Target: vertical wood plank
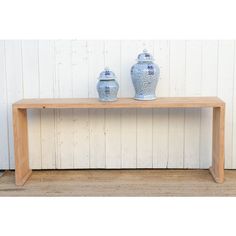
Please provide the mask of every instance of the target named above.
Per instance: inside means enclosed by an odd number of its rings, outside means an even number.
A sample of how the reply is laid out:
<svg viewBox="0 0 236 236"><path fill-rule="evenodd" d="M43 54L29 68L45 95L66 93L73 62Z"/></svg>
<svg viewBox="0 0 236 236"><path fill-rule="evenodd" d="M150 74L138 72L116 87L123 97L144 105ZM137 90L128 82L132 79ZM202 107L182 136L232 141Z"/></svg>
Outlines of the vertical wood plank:
<svg viewBox="0 0 236 236"><path fill-rule="evenodd" d="M185 127L184 156L184 168L199 168L199 159L200 135L200 117L201 119L200 113L200 109L185 109Z"/></svg>
<svg viewBox="0 0 236 236"><path fill-rule="evenodd" d="M169 109L169 136L168 165L167 163L168 168L183 168L183 164L184 140L184 109ZM186 65L186 41L171 41L170 44L170 96L183 96L184 93L186 72L185 73Z"/></svg>
<svg viewBox="0 0 236 236"><path fill-rule="evenodd" d="M106 145L106 168L121 168L121 109L105 109L105 117L106 123L105 121ZM115 74L117 78L117 82L120 84L121 57L120 52L121 46L121 42L116 40L105 41L105 66L108 66ZM120 88L117 95L120 96Z"/></svg>
<svg viewBox="0 0 236 236"><path fill-rule="evenodd" d="M218 56L218 41L211 41L207 40L203 41L202 62L202 67L201 96L217 96L217 78ZM200 136L200 168L209 168L212 158L212 109L206 108L201 109L201 115Z"/></svg>
<svg viewBox="0 0 236 236"><path fill-rule="evenodd" d="M55 78L56 74L55 69L55 46L54 41L46 40L39 40L39 65L40 87L40 98L53 98L54 96ZM41 112L41 139L42 161L42 169L56 169L56 149L55 142L56 142L55 138L56 134L55 125L55 109L42 109Z"/></svg>
<svg viewBox="0 0 236 236"><path fill-rule="evenodd" d="M135 92L134 89L131 78L130 70L133 64L135 64L138 53L140 53L141 48L136 47L139 42L139 45L141 41L138 41L124 40L122 41L121 42L121 66L120 93L121 97L134 97Z"/></svg>
<svg viewBox="0 0 236 236"><path fill-rule="evenodd" d="M213 128L212 139L213 137L212 146L212 165L210 169L210 171L214 179L217 183L223 183L224 181L224 150L225 144L224 139L225 131L224 133L225 123L225 107L221 107L213 108Z"/></svg>
<svg viewBox="0 0 236 236"><path fill-rule="evenodd" d="M21 109L13 108L13 118L14 138L14 142L15 164L15 175L16 185L23 185L27 179L28 179L32 172L29 167L29 161L28 140L28 136L27 115L27 110L25 109Z"/></svg>
<svg viewBox="0 0 236 236"><path fill-rule="evenodd" d="M154 109L153 118L153 167L156 168L167 168L168 162L168 158L169 136L168 138L169 132L168 133L169 127L169 114L168 109Z"/></svg>
<svg viewBox="0 0 236 236"><path fill-rule="evenodd" d="M233 92L234 67L234 57L235 59L234 50L235 48L234 41L230 40L228 41L220 41L219 48L219 54L218 77L218 96L222 98L225 102L226 104L225 119L226 117L225 128L225 167L228 168L232 168L232 153L233 149L232 144L232 139L233 131L232 133L233 115L233 98L232 100Z"/></svg>
<svg viewBox="0 0 236 236"><path fill-rule="evenodd" d="M146 167L150 164L152 167L152 109L145 109L145 112L138 109L133 109L129 111L122 110L121 121L121 132L122 146L121 150L122 154L122 167L127 168ZM121 95L124 97L134 97L134 90L131 78L130 71L131 67L136 63L135 59L137 58L138 54L142 52L146 48L153 54L153 41L122 41L121 56ZM146 134L146 139L143 135L144 126L148 126ZM143 153L146 153L146 159ZM129 130L127 134L127 129Z"/></svg>
<svg viewBox="0 0 236 236"><path fill-rule="evenodd" d="M184 138L184 113L182 109L171 109L169 115L169 155L168 162L167 164L168 168L183 168L183 158Z"/></svg>
<svg viewBox="0 0 236 236"><path fill-rule="evenodd" d="M152 143L153 145L152 136L152 109L138 109L137 112L137 167L140 168L152 168L153 166L153 158L152 153L153 155Z"/></svg>
<svg viewBox="0 0 236 236"><path fill-rule="evenodd" d="M91 111L89 119L89 110L64 110L41 110L41 130L39 125L40 115L29 118L29 122L36 122L36 125L29 123L29 133L36 137L30 141L36 144L30 144L30 152L39 155L40 139L42 151L42 168L88 168L90 150L97 157L91 162L93 167L121 168L152 167L194 167L208 168L211 160L211 122L212 112L207 108L200 111L200 118L198 111L186 109L185 116L183 110L153 110L153 119L150 111L143 111L134 109L126 110L106 110L104 116L104 110L99 111L98 120L96 111ZM8 156L8 142L9 146L10 167L14 169L11 104L24 97L97 97L96 85L98 75L106 64L117 74L121 86L119 95L123 97L132 97L134 92L130 74L130 69L139 53L146 47L150 50L148 41L89 41L89 47L85 41L72 41L57 41L54 49L54 41L39 41L38 50L36 41L18 41L12 41L0 42L0 50L4 52L0 56L0 80L2 84L0 98L0 107L2 115L0 119L0 153L3 160L0 165L9 166L8 161L4 156ZM208 96L217 95L226 101L226 168L236 168L236 150L235 145L236 141L235 106L235 46L233 41L220 41L218 50L218 41L203 41L201 60L198 42L189 41L185 50L185 41L156 41L154 48L154 56L157 62L161 67L161 78L157 87L157 96L193 96L197 95ZM41 168L40 158L36 157L32 168ZM143 132L148 133L148 138L144 138ZM185 152L184 162L180 161ZM90 144L90 131L93 136ZM202 72L200 68L199 61L202 65ZM185 53L187 57L185 68ZM153 162L149 163L152 155ZM200 135L200 142L196 136ZM198 77L202 76L201 83ZM31 83L33 78L36 83ZM151 130L151 120L153 125ZM37 64L39 60L39 68ZM54 113L58 114L54 117Z"/></svg>
<svg viewBox="0 0 236 236"><path fill-rule="evenodd" d="M8 128L9 132L8 139L9 144L10 164L10 168L13 169L15 168L14 157L14 151L13 134L13 130L12 126L13 122L12 117L12 108L11 104L17 101L18 100L23 98L23 87L22 66L22 54L21 41L17 40L5 40L6 60L7 83L8 111Z"/></svg>
<svg viewBox="0 0 236 236"><path fill-rule="evenodd" d="M122 164L122 168L137 168L137 109L121 109L121 148ZM134 97L134 90L131 78L130 71L132 65L136 63L135 60L137 56L141 49L142 43L134 41L121 41L121 64L120 97ZM138 45L139 43L139 49Z"/></svg>
<svg viewBox="0 0 236 236"><path fill-rule="evenodd" d="M105 113L104 109L89 109L90 132L90 168L106 168L106 151L105 140L106 142L105 135ZM88 46L89 58L88 56L89 64L89 97L98 97L96 87L98 79L100 73L104 68L104 41L89 41Z"/></svg>
<svg viewBox="0 0 236 236"><path fill-rule="evenodd" d="M152 146L152 109L146 109L143 111L139 109L134 109L128 112L127 114L126 110L122 110L122 114L121 125L122 129L121 133L122 137L122 166L129 169L132 162L135 168L135 162L137 167L146 167L150 165L152 166L153 159L152 157L153 153ZM134 96L134 90L131 78L130 71L132 65L136 63L135 58L146 48L153 54L154 50L153 45L153 41L122 41L121 56L122 60L121 77L121 92L122 96ZM136 122L132 124L126 123L131 121L131 117L133 117L133 122ZM128 124L129 130L128 135L125 133L127 129L127 124ZM143 134L144 130L146 131L145 136Z"/></svg>
<svg viewBox="0 0 236 236"><path fill-rule="evenodd" d="M169 118L169 109L153 109L153 168L166 168L168 160L168 140ZM158 97L169 97L169 88L170 86L169 81L170 77L169 72L169 66L170 56L169 52L170 48L169 41L155 41L154 50L154 57L157 63L160 68L160 78L157 87L156 93Z"/></svg>
<svg viewBox="0 0 236 236"><path fill-rule="evenodd" d="M98 96L97 90L96 86L98 81L99 75L102 70L104 70L105 64L105 60L104 53L105 53L104 49L105 44L104 41L100 40L92 41L88 41L88 51L89 69L88 68L89 76L89 80L88 78L89 86L89 97L93 98L97 98Z"/></svg>
<svg viewBox="0 0 236 236"><path fill-rule="evenodd" d="M39 98L39 72L38 49L38 41L34 40L22 40L22 56L23 74L24 98ZM35 169L41 169L41 123L40 110L28 110L28 125L29 147L29 154L30 168Z"/></svg>
<svg viewBox="0 0 236 236"><path fill-rule="evenodd" d="M58 155L59 161L57 161L57 168L73 168L73 150L74 146L71 137L73 133L73 109L59 109L57 119L57 124L58 148L57 146L58 151ZM72 75L71 68L72 63L71 60L71 40L59 40L55 42L56 52L56 74L58 83L58 87L59 97L63 98L64 97L72 97L73 93Z"/></svg>
<svg viewBox="0 0 236 236"><path fill-rule="evenodd" d="M7 112L7 82L6 77L5 48L5 42L2 40L0 40L0 85L1 83L0 90L0 169L9 169L9 163L8 142L8 122L7 117L8 119Z"/></svg>
<svg viewBox="0 0 236 236"><path fill-rule="evenodd" d="M152 128L153 130L153 109L137 109L137 167L140 168L152 168L153 166L153 133ZM139 49L138 53L142 53L143 49L147 49L153 56L154 52L154 42L149 40L150 41L141 41L138 46L137 44L137 49Z"/></svg>
<svg viewBox="0 0 236 236"><path fill-rule="evenodd" d="M232 143L233 141L232 147L233 145L232 156L232 168L235 169L236 169L236 46L235 46L234 53L234 79L233 101L233 138ZM234 41L234 44L236 45L236 41ZM227 106L227 104L225 105ZM227 109L227 107L225 108Z"/></svg>
<svg viewBox="0 0 236 236"><path fill-rule="evenodd" d="M90 121L90 168L105 168L106 166L106 162L105 137L105 126L104 115L104 111L99 109L90 109L89 113Z"/></svg>
<svg viewBox="0 0 236 236"><path fill-rule="evenodd" d="M199 158L200 136L200 109L185 109L185 125L184 158L184 168L199 168ZM186 96L199 96L201 93L202 68L202 41L187 41L186 46L186 70L185 93Z"/></svg>
<svg viewBox="0 0 236 236"><path fill-rule="evenodd" d="M73 109L74 133L73 137L74 145L74 168L89 168L89 114L88 109ZM73 91L73 97L88 97L89 90L88 89L88 69L89 71L88 62L88 56L87 41L77 40L72 40L72 69Z"/></svg>
<svg viewBox="0 0 236 236"><path fill-rule="evenodd" d="M89 132L89 120L88 109L74 109L74 114L73 112L74 120L74 154L73 152L74 158L74 168L89 168L89 137L90 133Z"/></svg>
<svg viewBox="0 0 236 236"><path fill-rule="evenodd" d="M119 109L109 109L107 110L106 111L106 168L121 168L121 144L120 125L120 114L121 114Z"/></svg>
<svg viewBox="0 0 236 236"><path fill-rule="evenodd" d="M137 166L137 152L136 147L137 139L136 141L137 133L137 126L136 113L136 109L122 109L121 118L121 140L122 144L121 148L122 162L122 168L136 168Z"/></svg>

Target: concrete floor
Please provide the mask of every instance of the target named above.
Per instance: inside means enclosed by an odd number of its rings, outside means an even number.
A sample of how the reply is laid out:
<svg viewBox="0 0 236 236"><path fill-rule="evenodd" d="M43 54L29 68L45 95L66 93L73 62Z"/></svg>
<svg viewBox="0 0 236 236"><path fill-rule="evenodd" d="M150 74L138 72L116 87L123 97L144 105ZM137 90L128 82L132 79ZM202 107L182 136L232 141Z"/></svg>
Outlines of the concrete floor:
<svg viewBox="0 0 236 236"><path fill-rule="evenodd" d="M214 182L208 170L155 170L150 170L68 170L34 171L28 182L23 187L15 186L14 179L14 171L6 171L0 178L0 196L236 196L236 170L225 170L225 182L222 184L218 184Z"/></svg>

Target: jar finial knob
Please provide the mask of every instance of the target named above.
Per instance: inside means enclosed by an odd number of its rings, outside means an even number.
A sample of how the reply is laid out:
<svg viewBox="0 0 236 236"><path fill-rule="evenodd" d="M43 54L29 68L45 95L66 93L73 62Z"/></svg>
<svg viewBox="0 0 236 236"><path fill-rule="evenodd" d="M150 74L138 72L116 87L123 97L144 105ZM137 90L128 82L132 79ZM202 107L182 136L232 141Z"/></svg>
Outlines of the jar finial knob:
<svg viewBox="0 0 236 236"><path fill-rule="evenodd" d="M107 66L105 66L104 70L107 71L109 71L111 69Z"/></svg>
<svg viewBox="0 0 236 236"><path fill-rule="evenodd" d="M149 50L145 49L144 48L143 53L147 53L148 51Z"/></svg>

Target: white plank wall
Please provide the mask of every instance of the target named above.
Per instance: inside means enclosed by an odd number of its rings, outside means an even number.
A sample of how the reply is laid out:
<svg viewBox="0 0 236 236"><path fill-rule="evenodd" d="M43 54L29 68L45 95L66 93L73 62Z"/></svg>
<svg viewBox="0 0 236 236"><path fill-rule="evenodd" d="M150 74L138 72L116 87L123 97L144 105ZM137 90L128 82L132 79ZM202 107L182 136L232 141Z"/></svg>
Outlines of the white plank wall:
<svg viewBox="0 0 236 236"><path fill-rule="evenodd" d="M106 142L105 140L106 146L106 168L122 168L121 149L121 109L109 109L105 111L105 132ZM117 77L117 81L120 85L121 77L120 73L121 69L121 41L105 41L105 65L110 67L115 73ZM120 88L118 96L120 97Z"/></svg>
<svg viewBox="0 0 236 236"><path fill-rule="evenodd" d="M7 97L7 89L6 72L5 43L4 41L0 41L0 92L0 141L0 167L3 169L7 169L9 168L9 164L8 135L8 115L7 108L8 110L7 102L8 104Z"/></svg>
<svg viewBox="0 0 236 236"><path fill-rule="evenodd" d="M39 82L40 90L40 97L42 98L44 97L51 98L55 97L56 75L55 58L55 43L52 41L39 41L39 72L40 84ZM37 141L41 143L41 151L42 157L41 155L42 167L44 169L52 169L56 168L56 157L57 153L56 150L56 140L55 117L55 111L51 110L43 109L41 112L41 140Z"/></svg>
<svg viewBox="0 0 236 236"><path fill-rule="evenodd" d="M89 139L90 135L89 122L89 114L88 109L74 109L73 112L74 129L73 134L73 138L74 146L73 150L74 160L74 168L89 168L89 150L90 144ZM72 69L73 91L73 97L88 97L89 93L88 84L88 45L86 41L82 41L72 40Z"/></svg>
<svg viewBox="0 0 236 236"><path fill-rule="evenodd" d="M153 168L164 168L168 167L168 160L169 154L168 156L169 144L168 140L169 134L169 109L153 109L153 141L152 139L153 145ZM166 97L170 96L170 72L169 68L170 64L170 41L155 41L154 44L154 57L156 58L156 62L160 68L160 78L156 92L158 96L162 97L166 96Z"/></svg>
<svg viewBox="0 0 236 236"><path fill-rule="evenodd" d="M3 157L5 158L9 158L9 168L14 168L15 165L14 160L14 145L13 138L12 115L12 103L24 97L23 71L22 50L22 42L18 40L11 41L9 40L10 41L5 41L5 58L6 70L7 98L7 106L8 128L8 147L3 147L5 148L9 148L9 156ZM34 157L32 156L30 161L33 162L32 158ZM4 150L0 150L1 153Z"/></svg>
<svg viewBox="0 0 236 236"><path fill-rule="evenodd" d="M184 136L185 137L184 142L184 167L189 168L194 168L199 167L200 161L199 162L200 132L200 109L185 109L185 119L184 117L185 122L184 131L185 131ZM202 61L202 41L186 41L186 60L185 95L188 96L200 96L201 94L202 67L201 63Z"/></svg>
<svg viewBox="0 0 236 236"><path fill-rule="evenodd" d="M168 160L167 167L171 168L184 167L184 123L185 113L184 109L169 109L169 125L168 140L169 144L168 149ZM185 96L186 67L186 41L170 41L170 63L169 67L170 73L170 96Z"/></svg>
<svg viewBox="0 0 236 236"><path fill-rule="evenodd" d="M201 91L201 96L217 96L218 71L218 49L219 41L202 41L202 68ZM200 132L200 139L199 162L200 168L206 168L210 165L211 161L212 149L212 141L211 137L212 133L212 128L211 123L212 117L212 113L209 109L201 109Z"/></svg>
<svg viewBox="0 0 236 236"><path fill-rule="evenodd" d="M21 41L22 49L22 63L23 85L23 96L26 98L35 98L33 97L39 98L39 70L39 66L38 41L33 41ZM40 110L28 110L28 125L29 151L29 155L33 158L30 158L30 166L33 168L41 167L41 162L42 158L41 151L41 123Z"/></svg>
<svg viewBox="0 0 236 236"><path fill-rule="evenodd" d="M97 97L96 85L99 74L106 66L110 67L115 73L120 86L118 97L131 97L135 94L130 75L130 69L139 53L146 48L153 54L161 70L160 80L157 89L157 96L220 96L226 103L226 157L225 164L228 169L236 169L236 56L236 46L235 41L170 41L165 40L155 41L124 41L46 40L8 40L0 42L0 169L14 169L14 158L11 103L23 98L84 97ZM29 130L29 142L30 164L32 169L110 168L208 168L211 161L211 122L212 112L208 109L130 109L106 110L86 109L82 110L74 109L66 110L33 110L28 112Z"/></svg>

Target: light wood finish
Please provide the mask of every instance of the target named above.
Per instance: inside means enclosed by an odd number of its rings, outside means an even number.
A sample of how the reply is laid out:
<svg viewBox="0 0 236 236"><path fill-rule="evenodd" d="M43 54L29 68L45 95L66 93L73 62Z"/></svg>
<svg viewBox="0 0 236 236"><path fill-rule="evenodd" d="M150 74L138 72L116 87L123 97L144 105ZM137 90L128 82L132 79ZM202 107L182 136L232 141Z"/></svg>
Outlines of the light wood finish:
<svg viewBox="0 0 236 236"><path fill-rule="evenodd" d="M191 108L214 107L219 107L224 105L223 101L217 97L169 97L165 98L159 98L155 100L149 101L138 101L131 98L121 98L114 102L101 102L97 100L99 99L93 98L55 98L41 99L43 98L37 99L24 99L17 102L12 105L16 108L26 109L35 108L103 108L103 109L107 108L111 109L112 108Z"/></svg>
<svg viewBox="0 0 236 236"><path fill-rule="evenodd" d="M211 180L212 178L208 170L173 170L169 169L165 170L155 169L143 170L137 169L139 170L70 170L34 171L31 177L23 187L17 187L14 183L14 171L7 171L0 179L0 196L154 196L236 196L236 170L225 170L225 180L224 184L217 184Z"/></svg>
<svg viewBox="0 0 236 236"><path fill-rule="evenodd" d="M29 165L28 143L28 138L27 117L27 110L25 109L21 109L13 108L13 116L14 136L14 150L15 158L16 174L15 172L16 185L23 185L27 180L30 176L32 171L30 170Z"/></svg>
<svg viewBox="0 0 236 236"><path fill-rule="evenodd" d="M235 68L236 64L235 45L236 41L230 40L192 40L123 40L86 41L80 40L7 40L0 41L0 138L0 169L15 169L14 147L11 104L23 98L97 98L96 85L97 77L105 65L109 64L110 68L114 70L120 83L119 97L132 97L134 93L130 73L130 68L135 62L135 58L145 47L152 53L161 69L161 76L157 88L157 97L206 96L219 96L227 105L225 117L225 169L236 169L236 83ZM136 156L142 155L145 146L150 138L146 139L142 146L137 148L138 135L146 128L150 129L149 120L153 120L152 154L153 164L148 168L207 168L211 165L212 153L212 109L203 108L193 112L202 114L199 122L199 114L192 119L186 109L153 109L153 113L145 113L145 124L136 124L141 114L135 109L125 109L104 111L104 129L101 134L96 122L96 134L102 137L107 126L115 139L120 140L120 148L115 148L111 154L110 150L105 149L110 143L106 138L102 152L106 154L110 162L118 164L117 157L121 163L121 168L136 168L137 162ZM74 154L72 168L89 168L90 155L102 141L97 139L92 143L87 142L88 146L84 144L91 134L90 124L93 120L90 115L81 115L76 112L86 114L88 109L74 110L74 113L52 109L28 111L29 153L30 168L35 169L63 169L69 166L64 161L67 157L71 159L70 152ZM120 112L120 117L115 117L121 125L120 133L116 133L117 127L111 126L106 113ZM100 167L103 163L104 157L100 157L94 164ZM73 141L73 148L66 146L67 140ZM71 133L62 133L67 128L74 131ZM185 142L189 137L193 137L189 142ZM128 113L132 113L131 117Z"/></svg>
<svg viewBox="0 0 236 236"><path fill-rule="evenodd" d="M92 108L96 109L121 108L192 108L213 107L213 151L211 173L216 182L221 183L224 181L224 110L225 105L223 101L216 97L172 97L168 98L158 98L157 100L149 101L137 101L130 98L122 98L115 102L106 102L108 103L100 102L94 98L81 99L81 98L76 99L72 98L62 99L23 99L13 104L14 130L16 170L16 185L23 185L27 180L31 173L29 167L28 146L27 123L27 109L38 108L38 109L51 108Z"/></svg>
<svg viewBox="0 0 236 236"><path fill-rule="evenodd" d="M213 137L212 144L212 166L210 169L210 171L216 182L221 183L224 181L224 139L225 113L225 109L224 107L221 107L217 108L213 108L213 132L212 139Z"/></svg>

